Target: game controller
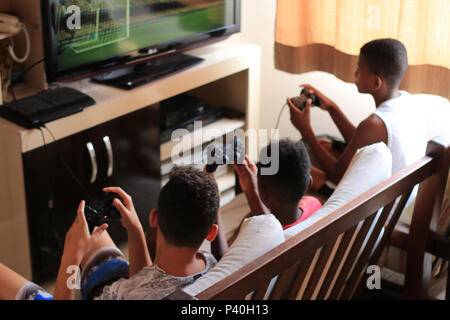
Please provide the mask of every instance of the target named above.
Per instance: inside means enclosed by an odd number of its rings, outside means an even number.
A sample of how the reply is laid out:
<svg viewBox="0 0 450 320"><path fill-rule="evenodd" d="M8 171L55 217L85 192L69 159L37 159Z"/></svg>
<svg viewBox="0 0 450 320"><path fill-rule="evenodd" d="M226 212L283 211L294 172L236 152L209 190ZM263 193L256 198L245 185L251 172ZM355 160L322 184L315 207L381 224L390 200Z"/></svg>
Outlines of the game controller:
<svg viewBox="0 0 450 320"><path fill-rule="evenodd" d="M109 224L112 219L117 219L121 218L121 214L116 208L113 203L114 199L122 200L117 194L111 193L105 193L105 200L98 205L94 206L86 205L84 211L87 223L91 234L95 227L100 226L105 223Z"/></svg>
<svg viewBox="0 0 450 320"><path fill-rule="evenodd" d="M320 106L320 102L318 98L314 95L309 93L309 91L305 88L303 88L299 96L291 98L292 103L298 108L303 111L306 106L306 103L308 99L312 99L311 105L314 106Z"/></svg>
<svg viewBox="0 0 450 320"><path fill-rule="evenodd" d="M233 159L233 163L242 163L245 158L245 147L241 140L234 136L233 142L225 146L213 145L208 146L207 151L207 159L206 172L211 173L215 172L219 165L229 164L230 159Z"/></svg>

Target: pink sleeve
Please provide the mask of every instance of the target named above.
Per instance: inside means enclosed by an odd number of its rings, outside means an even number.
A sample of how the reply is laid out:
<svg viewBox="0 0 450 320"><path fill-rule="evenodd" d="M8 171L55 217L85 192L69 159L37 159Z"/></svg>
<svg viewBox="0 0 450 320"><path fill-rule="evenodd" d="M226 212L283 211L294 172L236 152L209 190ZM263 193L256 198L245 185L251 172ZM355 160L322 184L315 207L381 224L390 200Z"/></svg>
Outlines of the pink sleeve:
<svg viewBox="0 0 450 320"><path fill-rule="evenodd" d="M322 207L322 205L318 199L312 196L303 196L299 203L299 208L303 210L303 213L300 219L300 221L302 221L308 218L312 215Z"/></svg>

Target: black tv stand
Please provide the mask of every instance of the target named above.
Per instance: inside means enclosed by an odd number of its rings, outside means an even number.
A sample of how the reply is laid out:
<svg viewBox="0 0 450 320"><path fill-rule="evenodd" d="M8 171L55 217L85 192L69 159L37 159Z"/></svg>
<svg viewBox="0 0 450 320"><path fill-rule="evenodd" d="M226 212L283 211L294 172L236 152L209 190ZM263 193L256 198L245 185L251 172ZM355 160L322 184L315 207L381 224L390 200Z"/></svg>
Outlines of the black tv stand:
<svg viewBox="0 0 450 320"><path fill-rule="evenodd" d="M116 87L123 89L130 90L144 84L180 71L203 61L204 59L184 54L171 54L173 55L164 56L152 59L143 63L108 72L101 74L92 78L92 81Z"/></svg>

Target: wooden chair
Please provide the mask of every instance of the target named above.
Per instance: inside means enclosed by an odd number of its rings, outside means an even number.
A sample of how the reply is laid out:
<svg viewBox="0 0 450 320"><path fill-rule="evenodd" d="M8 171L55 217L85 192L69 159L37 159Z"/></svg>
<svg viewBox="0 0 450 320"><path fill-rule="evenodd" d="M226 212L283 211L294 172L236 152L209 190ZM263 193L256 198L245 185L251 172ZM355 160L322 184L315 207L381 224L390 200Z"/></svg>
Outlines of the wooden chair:
<svg viewBox="0 0 450 320"><path fill-rule="evenodd" d="M450 206L442 203L449 173L450 154L447 151L443 156L440 162L435 164L435 174L421 184L421 192L418 194L410 226L403 224L399 224L395 227L389 240L389 244L407 251L404 289L403 287L405 297L411 299L425 299L429 298L428 293L432 271L432 257L440 258L446 261L450 261L450 229L443 235L437 234L436 229L439 220L444 220L450 213ZM447 271L446 300L450 300L450 266ZM436 150L437 153L441 151Z"/></svg>
<svg viewBox="0 0 450 320"><path fill-rule="evenodd" d="M408 252L408 270L405 291L410 298L421 297L429 276L429 255L427 251L434 242L428 242L442 199L442 181L448 176L450 151L447 143L434 138L428 145L426 156L400 171L347 204L227 277L195 296L199 300L219 299L333 299L350 299L358 297L365 291L368 277L367 268L371 265L376 265L397 223L399 217L414 186L420 183L408 245L416 248ZM187 296L175 294L178 298Z"/></svg>

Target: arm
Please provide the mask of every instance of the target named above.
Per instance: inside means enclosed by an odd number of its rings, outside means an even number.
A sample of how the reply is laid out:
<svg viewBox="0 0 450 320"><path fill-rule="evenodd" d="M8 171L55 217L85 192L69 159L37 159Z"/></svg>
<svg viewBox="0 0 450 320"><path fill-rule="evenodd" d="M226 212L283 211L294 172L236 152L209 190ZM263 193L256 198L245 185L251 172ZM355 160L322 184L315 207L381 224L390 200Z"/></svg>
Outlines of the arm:
<svg viewBox="0 0 450 320"><path fill-rule="evenodd" d="M362 122L355 131L343 153L337 160L323 147L315 136L311 128L309 114L311 106L311 100L307 101L306 108L302 111L295 107L288 98L288 103L290 107L291 116L291 120L294 126L298 128L306 142L310 145L312 151L316 156L322 170L324 170L328 178L335 183L339 182L357 150L362 147L378 142L382 141L387 144L387 132L383 122L377 116L373 115Z"/></svg>
<svg viewBox="0 0 450 320"><path fill-rule="evenodd" d="M314 94L319 99L321 103L320 108L328 112L330 115L333 121L344 138L344 140L348 143L355 132L356 128L349 120L338 106L331 100L318 90L310 85L305 84L300 86L306 88L307 88L311 94Z"/></svg>
<svg viewBox="0 0 450 320"><path fill-rule="evenodd" d="M17 295L19 291L25 284L30 282L14 271L10 269L6 266L0 262L0 288L3 288L0 291L0 300L15 300Z"/></svg>
<svg viewBox="0 0 450 320"><path fill-rule="evenodd" d="M374 115L368 116L368 118L361 122L343 153L338 160L332 175L329 176L330 180L336 183L341 179L348 167L353 157L358 149L371 144L379 142L384 142L387 146L387 131L383 121Z"/></svg>
<svg viewBox="0 0 450 320"><path fill-rule="evenodd" d="M74 300L74 290L69 288L67 281L71 274L67 273L68 268L74 265L79 267L81 260L76 257L65 255L63 255L61 261L56 281L54 295L54 300Z"/></svg>
<svg viewBox="0 0 450 320"><path fill-rule="evenodd" d="M256 166L250 158L246 154L243 164L235 164L233 165L236 172L238 174L240 186L246 197L250 208L253 215L257 215L270 213L270 211L264 204L261 199L259 195L257 183L257 170Z"/></svg>
<svg viewBox="0 0 450 320"><path fill-rule="evenodd" d="M108 226L104 224L94 229L92 236L89 232L88 226L85 218L84 211L85 202L81 201L77 211L77 217L66 235L64 248L55 286L54 299L57 300L74 300L74 289L68 287L68 280L72 275L66 272L70 266L79 266L83 258L95 244Z"/></svg>
<svg viewBox="0 0 450 320"><path fill-rule="evenodd" d="M333 121L344 138L345 142L349 142L354 134L356 130L355 126L351 123L341 110L337 105L332 105L328 110L329 113Z"/></svg>
<svg viewBox="0 0 450 320"><path fill-rule="evenodd" d="M303 138L310 147L312 151L316 157L321 169L326 173L327 177L331 177L332 176L338 161L330 152L327 151L319 141L310 127L303 127L300 131Z"/></svg>
<svg viewBox="0 0 450 320"><path fill-rule="evenodd" d="M305 109L302 111L293 104L289 98L287 101L290 109L291 121L295 127L299 130L302 136L305 141L311 148L318 161L321 168L326 174L329 178L333 172L338 160L329 152L324 148L315 135L313 131L310 123L310 119L311 99L308 99L306 105Z"/></svg>
<svg viewBox="0 0 450 320"><path fill-rule="evenodd" d="M143 268L152 264L146 242L145 235L141 226L139 229L131 230L127 231L128 235L129 261L129 275L130 277L142 270Z"/></svg>
<svg viewBox="0 0 450 320"><path fill-rule="evenodd" d="M109 187L102 190L108 192L113 192L121 196L122 202L117 199L114 200L114 205L121 214L121 222L127 232L128 236L129 262L129 277L139 272L143 268L152 264L144 232L133 205L132 198L119 187Z"/></svg>

